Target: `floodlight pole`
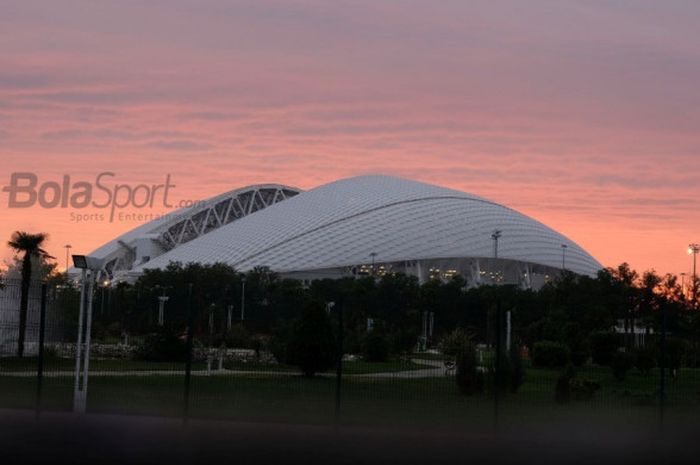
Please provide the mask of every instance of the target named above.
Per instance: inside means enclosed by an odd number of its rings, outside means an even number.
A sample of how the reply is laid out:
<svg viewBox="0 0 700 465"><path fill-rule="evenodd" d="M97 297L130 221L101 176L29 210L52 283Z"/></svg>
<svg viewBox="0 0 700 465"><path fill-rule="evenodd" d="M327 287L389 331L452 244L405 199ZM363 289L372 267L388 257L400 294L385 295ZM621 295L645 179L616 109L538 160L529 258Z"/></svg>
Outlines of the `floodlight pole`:
<svg viewBox="0 0 700 465"><path fill-rule="evenodd" d="M85 413L86 409L87 389L88 385L91 335L94 282L93 270L88 275L88 269L82 268L82 277L80 311L78 326L78 340L76 344L76 364L73 411L77 413ZM83 340L83 321L85 324L85 336ZM87 298L87 306L85 301Z"/></svg>
<svg viewBox="0 0 700 465"><path fill-rule="evenodd" d="M566 270L566 251L568 247L566 244L562 244L561 246L562 250L562 270Z"/></svg>
<svg viewBox="0 0 700 465"><path fill-rule="evenodd" d="M502 235L502 231L500 230L496 230L492 233L491 237L494 242L494 258L498 260L498 243L499 239Z"/></svg>

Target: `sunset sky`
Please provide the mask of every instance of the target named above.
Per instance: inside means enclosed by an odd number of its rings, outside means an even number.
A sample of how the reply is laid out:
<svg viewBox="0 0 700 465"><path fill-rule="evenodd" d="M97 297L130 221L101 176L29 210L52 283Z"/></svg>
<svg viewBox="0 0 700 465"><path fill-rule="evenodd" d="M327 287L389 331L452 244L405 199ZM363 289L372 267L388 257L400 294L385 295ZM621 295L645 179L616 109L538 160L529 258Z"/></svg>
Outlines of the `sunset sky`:
<svg viewBox="0 0 700 465"><path fill-rule="evenodd" d="M607 267L626 261L639 270L680 273L692 270L687 244L700 241L700 5L698 1L593 0L431 1L259 1L0 1L0 186L8 185L12 172L34 172L40 181L93 181L99 172L115 172L114 182L158 184L171 174L173 201L203 199L236 187L263 182L282 183L306 189L343 177L372 173L396 175L475 193L512 207L569 236ZM91 209L8 208L8 193L0 192L0 237L4 243L15 229L50 233L49 250L64 266L64 244L71 243L74 252L86 253L139 223L135 221L90 220L77 224L74 214L96 213ZM0 258L9 260L13 253L3 245ZM162 207L129 212L159 213Z"/></svg>

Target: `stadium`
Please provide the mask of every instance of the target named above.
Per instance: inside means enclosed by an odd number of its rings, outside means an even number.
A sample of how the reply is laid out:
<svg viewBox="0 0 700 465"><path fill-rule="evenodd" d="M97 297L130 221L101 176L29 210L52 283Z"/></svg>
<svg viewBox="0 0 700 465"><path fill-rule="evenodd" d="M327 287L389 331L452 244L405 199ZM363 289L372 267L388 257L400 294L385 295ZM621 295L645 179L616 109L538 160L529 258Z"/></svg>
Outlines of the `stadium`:
<svg viewBox="0 0 700 465"><path fill-rule="evenodd" d="M266 267L282 276L307 281L323 278L337 278L400 272L418 277L420 282L435 278L447 279L457 274L465 278L469 286L488 284L514 284L524 288L537 289L564 269L583 275L594 275L603 267L592 256L571 240L539 222L505 206L468 193L396 177L373 175L343 179L305 191L289 186L274 184L258 185L232 190L191 207L143 225L111 241L90 254L102 261L101 279L132 280L148 269L164 268L171 262L208 264L222 262L244 272L257 267Z"/></svg>

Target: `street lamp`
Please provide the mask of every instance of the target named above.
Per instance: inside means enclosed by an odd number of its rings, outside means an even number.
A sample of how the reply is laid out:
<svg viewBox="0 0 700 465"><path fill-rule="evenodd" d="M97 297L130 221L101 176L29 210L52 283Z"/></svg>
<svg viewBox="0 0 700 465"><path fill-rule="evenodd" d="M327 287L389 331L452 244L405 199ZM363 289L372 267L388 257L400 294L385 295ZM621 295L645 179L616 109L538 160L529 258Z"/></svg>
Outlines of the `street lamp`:
<svg viewBox="0 0 700 465"><path fill-rule="evenodd" d="M566 244L561 244L562 252L562 270L565 270L566 268L566 251L568 247Z"/></svg>
<svg viewBox="0 0 700 465"><path fill-rule="evenodd" d="M169 300L169 296L165 296L165 287L163 290L163 294L160 296L158 296L159 306L158 321L158 325L163 327L164 323L164 307L165 303Z"/></svg>
<svg viewBox="0 0 700 465"><path fill-rule="evenodd" d="M74 399L73 410L78 413L84 413L86 408L89 368L91 333L94 283L97 272L101 268L102 262L98 258L82 255L72 255L75 268L81 269L81 294L79 310L78 335L76 346L76 362L74 382ZM85 319L85 335L83 343L83 323ZM88 271L91 275L88 283ZM86 307L86 295L87 297L87 310Z"/></svg>
<svg viewBox="0 0 700 465"><path fill-rule="evenodd" d="M69 255L70 249L73 247L69 244L67 244L63 247L66 249L66 257L65 261L66 265L65 264L65 269L67 272L69 265Z"/></svg>
<svg viewBox="0 0 700 465"><path fill-rule="evenodd" d="M497 229L492 233L491 237L494 242L494 258L498 260L498 242L500 238L501 236L502 238L502 231Z"/></svg>
<svg viewBox="0 0 700 465"><path fill-rule="evenodd" d="M101 283L100 290L101 299L100 310L100 315L104 315L105 295L105 289L106 289L110 286L110 282L108 279L104 279Z"/></svg>
<svg viewBox="0 0 700 465"><path fill-rule="evenodd" d="M376 252L372 252L369 254L371 258L371 271L373 277L375 274L375 259L377 255L377 253Z"/></svg>
<svg viewBox="0 0 700 465"><path fill-rule="evenodd" d="M700 244L695 243L691 243L688 248L688 254L693 255L693 270L692 291L693 305L697 307L697 256L700 251Z"/></svg>

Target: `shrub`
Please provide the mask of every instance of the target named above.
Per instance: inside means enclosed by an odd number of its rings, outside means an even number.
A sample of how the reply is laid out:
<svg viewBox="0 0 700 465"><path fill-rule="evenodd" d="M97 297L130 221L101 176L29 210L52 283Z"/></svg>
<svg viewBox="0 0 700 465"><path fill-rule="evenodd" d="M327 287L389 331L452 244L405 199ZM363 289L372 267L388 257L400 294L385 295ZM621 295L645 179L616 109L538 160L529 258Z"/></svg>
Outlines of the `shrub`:
<svg viewBox="0 0 700 465"><path fill-rule="evenodd" d="M147 335L137 349L135 353L135 358L142 360L157 361L166 361L181 362L185 360L187 350L185 342L174 332L166 329L161 330L161 331Z"/></svg>
<svg viewBox="0 0 700 465"><path fill-rule="evenodd" d="M578 380L574 377L571 381L570 391L572 400L579 400L584 401L591 400L595 392L600 388L600 384L594 381L588 380Z"/></svg>
<svg viewBox="0 0 700 465"><path fill-rule="evenodd" d="M274 328L271 336L267 344L267 348L272 354L274 356L278 363L285 364L290 363L288 351L291 338L292 328L289 324L281 325Z"/></svg>
<svg viewBox="0 0 700 465"><path fill-rule="evenodd" d="M555 388L555 400L557 403L564 404L574 400L581 400L585 401L591 399L596 391L600 388L600 384L590 380L578 380L573 366L570 364L558 379Z"/></svg>
<svg viewBox="0 0 700 465"><path fill-rule="evenodd" d="M228 330L224 336L223 341L227 347L234 348L242 348L247 349L252 348L253 340L248 330L241 324L237 324L232 326L230 330Z"/></svg>
<svg viewBox="0 0 700 465"><path fill-rule="evenodd" d="M639 348L635 353L635 366L644 376L648 376L652 370L655 366L656 362L654 354L652 350L648 348Z"/></svg>
<svg viewBox="0 0 700 465"><path fill-rule="evenodd" d="M579 337L569 344L569 347L571 355L571 360L572 364L576 367L580 367L584 365L587 361L590 356L590 348L588 342Z"/></svg>
<svg viewBox="0 0 700 465"><path fill-rule="evenodd" d="M509 357L510 361L510 388L512 392L517 392L523 383L525 378L525 369L522 360L519 347L516 343L511 346Z"/></svg>
<svg viewBox="0 0 700 465"><path fill-rule="evenodd" d="M478 367L475 348L473 344L469 343L466 346L461 348L456 355L456 372L455 376L456 382L461 392L466 395L472 395L483 391L484 385L484 381L483 374L478 371Z"/></svg>
<svg viewBox="0 0 700 465"><path fill-rule="evenodd" d="M439 344L440 351L445 355L456 357L461 351L469 348L473 349L472 338L474 337L464 329L458 328L443 337Z"/></svg>
<svg viewBox="0 0 700 465"><path fill-rule="evenodd" d="M512 390L512 368L510 360L507 353L501 354L500 362L496 368L496 359L494 356L494 364L489 369L487 382L489 389L492 393L502 394L505 392Z"/></svg>
<svg viewBox="0 0 700 465"><path fill-rule="evenodd" d="M569 365L562 375L558 378L555 387L555 401L560 404L568 403L571 399L571 385L575 375L574 371L573 366Z"/></svg>
<svg viewBox="0 0 700 465"><path fill-rule="evenodd" d="M626 377L627 372L634 366L635 361L635 357L631 354L624 352L618 351L612 356L611 365L614 377L619 381L623 381Z"/></svg>
<svg viewBox="0 0 700 465"><path fill-rule="evenodd" d="M560 343L549 341L539 341L534 344L532 354L532 360L533 366L550 368L566 366L570 360L570 352L568 347Z"/></svg>
<svg viewBox="0 0 700 465"><path fill-rule="evenodd" d="M662 356L665 362L663 365L674 373L679 369L687 348L685 341L677 338L667 338L666 343L665 354L659 354L659 362Z"/></svg>
<svg viewBox="0 0 700 465"><path fill-rule="evenodd" d="M392 333L388 339L390 343L391 351L396 354L410 353L416 346L417 336L414 331L402 328Z"/></svg>
<svg viewBox="0 0 700 465"><path fill-rule="evenodd" d="M596 332L591 335L591 353L594 364L595 363L602 366L610 366L613 357L619 346L619 336L613 332Z"/></svg>
<svg viewBox="0 0 700 465"><path fill-rule="evenodd" d="M311 302L306 305L300 318L293 327L289 344L287 350L287 357L289 362L297 366L305 376L312 377L315 373L326 371L334 365L336 347L329 318L324 305L316 302Z"/></svg>
<svg viewBox="0 0 700 465"><path fill-rule="evenodd" d="M365 335L362 346L363 359L369 362L383 362L388 359L389 351L389 345L387 339L381 331L374 328Z"/></svg>

